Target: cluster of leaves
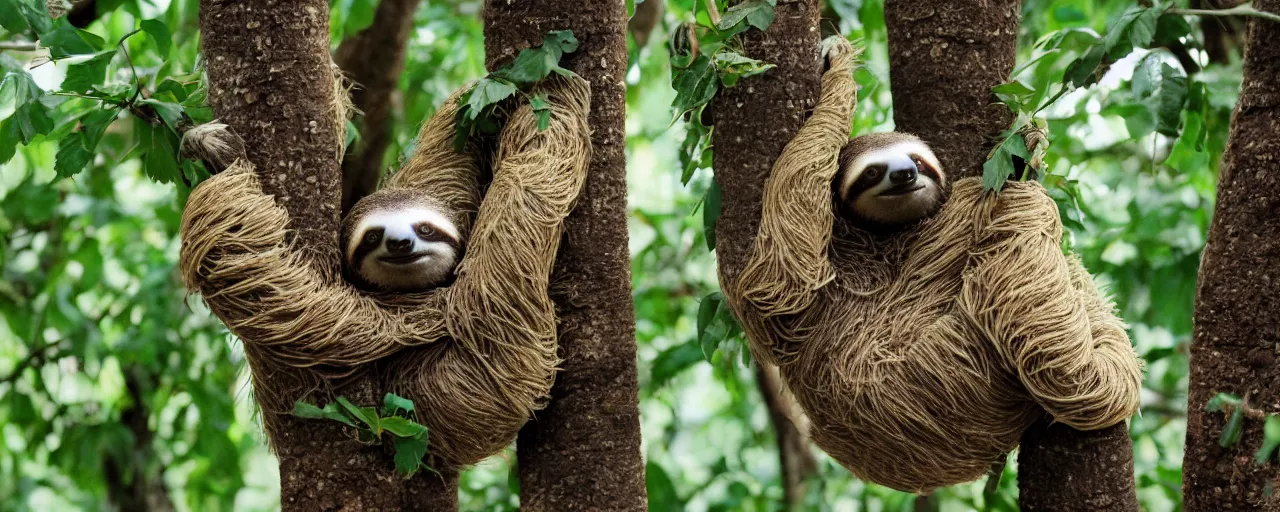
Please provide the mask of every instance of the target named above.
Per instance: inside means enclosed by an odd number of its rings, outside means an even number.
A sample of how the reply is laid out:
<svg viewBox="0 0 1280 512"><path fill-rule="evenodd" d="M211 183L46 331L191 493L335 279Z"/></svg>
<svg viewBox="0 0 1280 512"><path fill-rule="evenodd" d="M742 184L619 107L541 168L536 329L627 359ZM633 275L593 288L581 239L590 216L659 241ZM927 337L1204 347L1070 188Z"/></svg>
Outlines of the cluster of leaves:
<svg viewBox="0 0 1280 512"><path fill-rule="evenodd" d="M1280 446L1280 414L1266 414L1261 411L1252 409L1237 395L1226 393L1220 393L1209 400L1205 406L1205 411L1226 414L1227 420L1219 439L1219 444L1224 448L1228 448L1238 444L1242 436L1246 416L1256 416L1263 417L1264 426L1263 441L1259 448L1255 453L1255 464L1264 465L1273 459L1277 450Z"/></svg>
<svg viewBox="0 0 1280 512"><path fill-rule="evenodd" d="M53 20L32 0L2 0L10 5L0 11L0 24L12 33L33 33L54 61L45 66L66 62L66 74L57 92L47 93L36 85L29 73L12 62L2 63L6 75L0 86L0 97L12 97L17 106L13 114L0 123L0 163L13 157L16 144L30 144L40 135L60 141L55 166L59 178L70 177L84 170L93 158L102 135L123 111L144 122L133 123L138 143L128 156L141 156L146 174L161 184L181 181L188 190L207 175L199 162L179 159L181 134L188 126L210 120L210 111L205 105L206 93L197 74L140 77L129 56L126 40L137 34L147 34L158 55L165 58L172 50L172 36L167 24L155 19L141 20L138 28L125 35L114 45L108 48L104 39L90 32L77 29L64 18ZM128 81L112 80L107 70L118 58L127 63L131 72ZM98 109L61 108L66 97L98 102ZM145 78L153 78L154 89L145 87Z"/></svg>
<svg viewBox="0 0 1280 512"><path fill-rule="evenodd" d="M1015 113L1015 122L998 137L996 145L984 166L984 188L997 191L1017 171L1015 161L1030 162L1034 159L1019 135L1027 127L1045 123L1036 117L1068 92L1095 85L1117 61L1131 54L1136 49L1154 49L1176 44L1191 33L1191 27L1182 16L1172 10L1173 4L1162 4L1149 7L1132 7L1111 22L1102 37L1084 29L1064 29L1044 35L1033 46L1039 55L1023 65L1014 73L1015 78L1024 71L1030 71L1032 86L1017 79L993 88L994 95ZM1154 132L1173 138L1179 137L1183 125L1183 110L1187 110L1189 116L1203 118L1207 106L1204 100L1207 88L1203 83L1188 85L1188 71L1165 62L1160 52L1150 52L1141 59L1130 82L1129 98L1117 98L1114 112L1124 118L1131 138L1140 139ZM1050 183L1074 203L1079 197L1071 181L1059 177ZM1187 124L1196 126L1197 147L1202 148L1207 133L1202 122L1192 119ZM1063 52L1074 52L1079 56L1062 69L1058 60L1050 57ZM1039 176L1049 175L1045 169L1037 168ZM1078 219L1078 210L1066 218Z"/></svg>
<svg viewBox="0 0 1280 512"><path fill-rule="evenodd" d="M527 99L538 121L538 130L544 130L549 126L551 115L550 105L544 94L528 94L534 85L545 79L553 73L567 77L576 76L573 72L560 66L560 61L565 54L572 53L578 49L580 43L570 30L548 32L541 45L522 50L512 62L476 81L463 95L460 100L462 107L458 112L455 148L461 150L469 137L477 134L492 135L500 130L502 116L499 112L504 101L518 93Z"/></svg>
<svg viewBox="0 0 1280 512"><path fill-rule="evenodd" d="M390 436L393 444L396 469L403 477L409 478L422 469L435 472L425 461L428 450L428 428L409 418L415 411L414 402L391 393L386 393L381 408L356 406L345 397L340 396L322 408L302 401L296 402L293 415L310 419L326 419L336 421L355 429L357 441L368 444L380 444L384 435Z"/></svg>

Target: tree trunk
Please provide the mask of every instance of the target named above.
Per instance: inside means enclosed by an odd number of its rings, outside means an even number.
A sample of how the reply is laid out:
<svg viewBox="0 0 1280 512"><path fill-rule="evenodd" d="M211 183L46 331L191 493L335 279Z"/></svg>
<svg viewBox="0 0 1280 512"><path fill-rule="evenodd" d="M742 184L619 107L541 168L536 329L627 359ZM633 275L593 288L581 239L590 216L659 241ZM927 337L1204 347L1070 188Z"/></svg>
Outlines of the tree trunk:
<svg viewBox="0 0 1280 512"><path fill-rule="evenodd" d="M350 148L342 166L342 210L344 214L360 199L376 190L377 184L385 169L386 151L391 141L392 99L399 92L397 88L404 66L408 43L414 24L414 14L421 0L381 0L378 5L371 25L357 34L344 40L335 53L334 60L356 86L351 93L353 104L364 114L355 122L361 138Z"/></svg>
<svg viewBox="0 0 1280 512"><path fill-rule="evenodd" d="M897 130L916 134L931 145L952 179L979 175L995 136L1013 120L1006 107L992 103L991 88L1008 80L1015 64L1020 0L968 1L955 2L943 0L910 2L886 1L885 16L888 30L891 80ZM1020 506L1025 510L1137 510L1132 464L1132 444L1124 424L1094 432L1079 432L1061 425L1050 428L1044 423L1031 427L1023 437L1019 461Z"/></svg>
<svg viewBox="0 0 1280 512"><path fill-rule="evenodd" d="M1280 175L1276 175L1276 162L1280 161L1280 48L1274 44L1280 37L1280 24L1257 20L1250 22L1245 49L1243 86L1233 118L1231 132L1220 173L1217 203L1201 263L1194 319L1195 327L1191 349L1184 487L1187 510L1280 510L1278 463L1255 464L1253 455L1263 440L1262 423L1253 417L1245 420L1241 440L1230 448L1221 448L1218 439L1225 426L1225 414L1205 412L1205 403L1220 392L1242 396L1250 407L1268 414L1280 414L1280 335L1275 314L1280 304L1280 220ZM1257 1L1258 10L1280 12L1280 0Z"/></svg>
<svg viewBox="0 0 1280 512"><path fill-rule="evenodd" d="M778 67L737 87L720 90L712 107L716 126L712 140L715 176L723 195L722 210L715 227L717 238L716 250L722 285L728 288L742 270L759 226L763 188L774 162L805 120L804 112L815 107L820 92L819 25L820 8L818 0L778 0L775 23L764 33L754 29L743 33L746 55L773 64ZM786 404L769 376L774 369L761 367L757 373L757 384L765 398L777 439L786 506L794 508L803 502L805 480L817 470L806 440L785 415Z"/></svg>
<svg viewBox="0 0 1280 512"><path fill-rule="evenodd" d="M596 510L646 510L646 499L640 443L633 306L631 296L626 216L625 135L626 3L613 0L528 0L521 2L489 0L484 11L487 64L491 70L511 61L521 49L540 43L547 31L571 29L582 44L577 52L566 56L564 65L589 81L592 88L591 124L593 152L589 176L577 208L566 221L566 233L552 281L551 295L558 306L560 354L564 361L552 392L551 404L521 431L517 444L521 489L521 508L527 511Z"/></svg>
<svg viewBox="0 0 1280 512"><path fill-rule="evenodd" d="M313 266L335 280L340 279L337 242L341 175L338 161L341 129L336 117L333 65L329 52L328 2L324 0L207 0L200 3L200 25L209 86L209 102L215 114L245 140L249 159L256 167L262 186L290 214L290 226ZM394 464L384 447L360 445L336 422L297 419L288 414L293 403L260 403L264 425L280 463L282 508L289 510L364 510L423 509L422 495L443 494L447 503L449 486L440 491L427 474L416 478L408 490L394 470ZM254 382L303 382L318 386L319 380L304 371L261 372L260 356L251 345L244 345ZM382 396L367 379L334 392L360 403L373 403ZM440 492L426 493L421 487ZM448 508L426 505L435 510Z"/></svg>
<svg viewBox="0 0 1280 512"><path fill-rule="evenodd" d="M818 471L818 464L805 432L794 421L795 416L787 414L799 408L794 398L785 392L784 384L776 366L761 362L756 369L757 386L769 411L770 421L775 433L783 485L784 502L788 510L800 510L804 503L809 481Z"/></svg>

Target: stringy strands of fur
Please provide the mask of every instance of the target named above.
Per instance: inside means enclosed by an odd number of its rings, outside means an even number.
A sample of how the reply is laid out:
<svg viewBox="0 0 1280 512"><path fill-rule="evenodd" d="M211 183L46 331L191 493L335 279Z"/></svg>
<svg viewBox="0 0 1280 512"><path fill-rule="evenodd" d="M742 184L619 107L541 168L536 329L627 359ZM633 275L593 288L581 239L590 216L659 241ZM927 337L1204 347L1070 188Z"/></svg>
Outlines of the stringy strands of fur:
<svg viewBox="0 0 1280 512"><path fill-rule="evenodd" d="M416 401L420 421L429 427L431 463L439 468L472 464L506 447L534 411L544 406L557 364L554 309L546 294L563 224L584 182L590 157L589 86L581 80L559 79L541 89L552 103L552 127L541 133L528 106L518 109L502 132L498 171L479 213L472 239L453 286L413 295L367 294L306 264L302 254L289 242L287 213L262 191L252 166L242 160L194 190L183 216L180 268L187 286L202 293L207 304L244 343L252 362L256 394L262 408L281 413L317 386L369 369L377 361L390 386ZM415 156L391 183L398 186L453 188L445 193L452 204L478 203L479 171L473 157L452 152L456 102L451 100L424 128ZM261 379L281 368L308 368L317 379L298 382Z"/></svg>
<svg viewBox="0 0 1280 512"><path fill-rule="evenodd" d="M860 478L902 490L920 492L977 479L1016 446L1023 431L1046 411L1055 419L1080 429L1096 429L1120 423L1137 411L1142 369L1111 303L1101 295L1079 261L1061 253L1062 229L1056 206L1038 183L1009 183L998 195L985 193L978 177L957 181L944 208L931 219L896 235L874 235L834 216L830 191L839 149L846 141L855 92L850 68L837 56L824 77L822 98L813 115L777 161L765 189L762 222L752 253L734 288L725 287L757 358L780 363L780 372L808 418L812 440Z"/></svg>

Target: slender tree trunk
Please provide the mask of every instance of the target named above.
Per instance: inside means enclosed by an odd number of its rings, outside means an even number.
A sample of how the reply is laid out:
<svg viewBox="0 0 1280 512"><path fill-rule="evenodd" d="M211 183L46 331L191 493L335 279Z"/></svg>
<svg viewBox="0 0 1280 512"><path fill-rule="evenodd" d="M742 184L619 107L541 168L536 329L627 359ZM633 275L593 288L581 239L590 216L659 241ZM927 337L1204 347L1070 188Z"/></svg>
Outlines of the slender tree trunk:
<svg viewBox="0 0 1280 512"><path fill-rule="evenodd" d="M764 33L753 29L743 34L747 56L774 64L778 67L737 87L720 90L712 106L716 127L713 136L715 178L723 192L722 212L716 223L717 243L716 249L722 284L734 283L742 270L759 226L763 188L774 162L805 120L805 112L815 106L820 92L819 25L820 8L818 0L778 0L774 24ZM771 377L772 368L759 368L757 382L768 406L777 441L786 505L793 508L803 502L805 480L817 470L806 440L787 417L784 408L788 407Z"/></svg>
<svg viewBox="0 0 1280 512"><path fill-rule="evenodd" d="M1249 407L1267 414L1280 414L1280 333L1275 316L1280 306L1280 176L1276 173L1280 155L1280 46L1280 24L1255 20L1250 23L1245 49L1243 86L1232 122L1231 132L1220 173L1217 203L1201 263L1194 321L1184 475L1185 503L1188 511L1223 510L1280 510L1280 463L1255 464L1253 455L1263 440L1262 423L1255 418L1245 419L1241 441L1229 448L1222 448L1218 441L1225 424L1225 414L1205 412L1205 403L1218 393L1231 393L1245 398ZM1279 0L1260 0L1255 6L1263 11L1280 12Z"/></svg>
<svg viewBox="0 0 1280 512"><path fill-rule="evenodd" d="M885 15L889 39L891 81L897 130L918 134L932 146L950 175L959 178L979 175L995 136L1013 120L1006 107L992 104L991 88L1008 80L1015 64L1017 31L1020 15L1020 0L911 1L886 1ZM1080 432L1069 428L1042 423L1030 428L1023 437L1019 461L1020 506L1025 510L1137 510L1132 461L1132 444L1124 424L1094 432Z"/></svg>
<svg viewBox="0 0 1280 512"><path fill-rule="evenodd" d="M146 374L144 370L135 367L126 372L125 385L131 403L121 411L120 423L128 429L133 437L133 446L118 453L109 450L103 464L103 472L107 485L108 501L119 510L142 512L167 512L175 509L163 478L163 467L155 468L147 467L160 459L152 448L154 433L150 426L150 412L143 395L143 381L152 381L151 376Z"/></svg>
<svg viewBox="0 0 1280 512"><path fill-rule="evenodd" d="M346 212L360 199L376 190L379 179L385 170L386 152L391 140L392 110L392 98L399 93L397 86L404 68L408 42L413 30L414 14L421 0L381 0L378 5L371 25L357 34L344 40L335 53L334 60L356 86L351 93L352 102L363 114L356 122L361 139L349 149L342 166L342 212Z"/></svg>
<svg viewBox="0 0 1280 512"><path fill-rule="evenodd" d="M336 91L329 49L328 4L327 0L206 0L200 3L200 25L209 85L209 102L217 116L245 140L249 159L256 166L263 189L288 211L295 239L317 269L339 280L337 243L341 174L338 160L341 132L334 108ZM262 419L280 462L282 508L286 510L374 510L419 509L448 510L423 501L422 495L437 495L405 487L384 447L360 445L335 422L299 420L289 415L293 403L260 403ZM303 371L259 372L260 355L246 344L246 352L255 383L303 382L318 385L318 380ZM335 392L358 402L371 403L380 395L367 378ZM425 475L416 479L413 487L431 486Z"/></svg>
<svg viewBox="0 0 1280 512"><path fill-rule="evenodd" d="M571 29L582 44L564 65L591 82L592 106L589 122L593 131L593 155L587 183L574 213L566 221L566 234L552 281L552 293L560 320L559 338L562 369L553 388L551 404L521 431L517 444L523 511L618 510L646 510L646 499L640 443L634 326L627 239L624 140L626 49L626 4L619 0L488 0L484 15L487 62L491 70L511 61L521 49L540 43L547 31Z"/></svg>
<svg viewBox="0 0 1280 512"><path fill-rule="evenodd" d="M771 424L775 433L783 482L784 500L788 510L801 510L807 492L809 479L818 472L817 460L814 456L808 439L805 434L788 413L798 407L793 398L785 392L784 384L776 367L765 363L759 363L756 373L757 385L769 410Z"/></svg>

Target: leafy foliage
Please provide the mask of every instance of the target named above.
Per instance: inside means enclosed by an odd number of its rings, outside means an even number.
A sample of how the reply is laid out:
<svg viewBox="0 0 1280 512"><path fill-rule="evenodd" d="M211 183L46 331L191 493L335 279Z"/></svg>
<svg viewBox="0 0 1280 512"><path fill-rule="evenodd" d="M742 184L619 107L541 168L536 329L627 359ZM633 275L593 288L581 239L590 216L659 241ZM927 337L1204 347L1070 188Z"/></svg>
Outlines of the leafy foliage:
<svg viewBox="0 0 1280 512"><path fill-rule="evenodd" d="M371 444L380 443L384 435L390 436L393 444L396 472L409 479L421 469L434 470L425 463L428 452L428 427L411 420L415 407L412 401L387 392L381 409L357 406L341 395L322 408L302 401L295 402L294 415L303 418L333 420L355 429L356 437L360 442Z"/></svg>
<svg viewBox="0 0 1280 512"><path fill-rule="evenodd" d="M545 96L527 94L533 86L553 73L563 76L577 76L572 72L560 66L560 60L566 54L576 52L580 43L570 30L549 32L540 46L522 50L512 62L476 81L460 100L463 106L458 112L455 148L461 150L468 137L479 133L496 134L501 127L500 116L494 114L504 101L519 92L528 98L538 120L539 131L545 129L550 123L551 112Z"/></svg>

